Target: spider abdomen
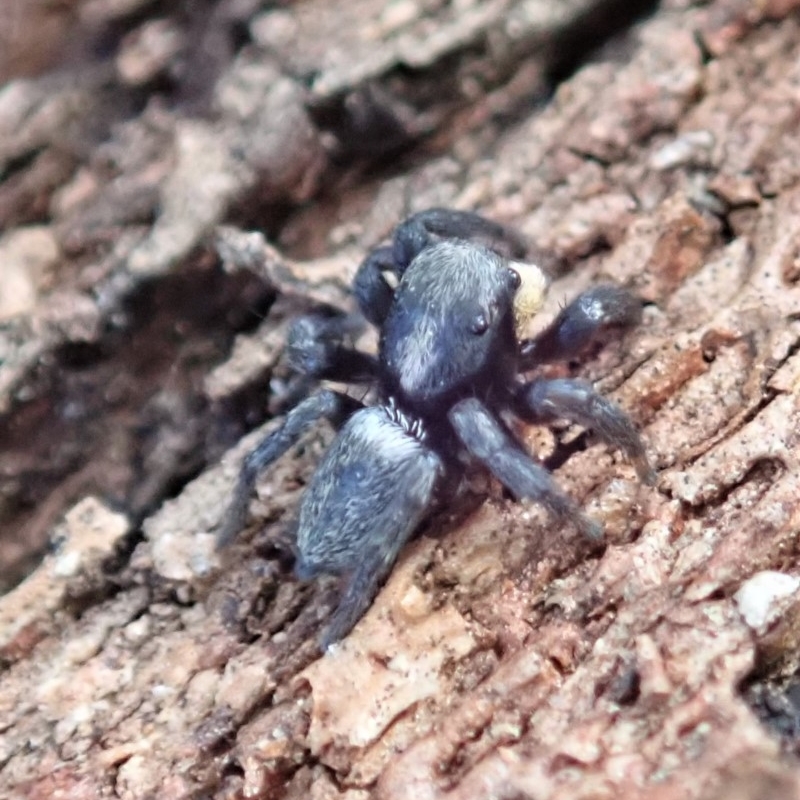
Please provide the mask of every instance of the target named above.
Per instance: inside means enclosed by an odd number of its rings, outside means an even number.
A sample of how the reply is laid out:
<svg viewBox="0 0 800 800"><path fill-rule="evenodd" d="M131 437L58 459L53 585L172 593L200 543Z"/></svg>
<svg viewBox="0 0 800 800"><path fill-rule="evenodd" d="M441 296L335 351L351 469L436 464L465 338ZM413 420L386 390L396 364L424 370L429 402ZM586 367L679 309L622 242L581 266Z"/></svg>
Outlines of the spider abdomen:
<svg viewBox="0 0 800 800"><path fill-rule="evenodd" d="M361 409L351 417L325 455L304 494L301 504L297 537L298 556L295 570L300 578L309 578L321 572L342 573L352 571L366 554L384 554L387 559L394 559L398 542L402 542L410 524L416 527L430 503L436 482L442 470L442 463L436 452L426 445L420 424L405 417L392 406Z"/></svg>

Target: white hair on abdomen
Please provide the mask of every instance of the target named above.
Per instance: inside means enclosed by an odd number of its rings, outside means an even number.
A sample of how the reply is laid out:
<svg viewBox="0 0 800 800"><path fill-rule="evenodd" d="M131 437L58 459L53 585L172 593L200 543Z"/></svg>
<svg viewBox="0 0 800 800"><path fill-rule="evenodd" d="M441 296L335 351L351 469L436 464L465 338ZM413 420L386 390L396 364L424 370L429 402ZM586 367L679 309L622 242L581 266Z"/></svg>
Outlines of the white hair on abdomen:
<svg viewBox="0 0 800 800"><path fill-rule="evenodd" d="M411 419L400 412L391 400L388 407L371 407L360 412L357 426L353 426L353 431L364 444L374 448L377 456L393 461L400 461L405 456L421 448L425 434L420 421Z"/></svg>

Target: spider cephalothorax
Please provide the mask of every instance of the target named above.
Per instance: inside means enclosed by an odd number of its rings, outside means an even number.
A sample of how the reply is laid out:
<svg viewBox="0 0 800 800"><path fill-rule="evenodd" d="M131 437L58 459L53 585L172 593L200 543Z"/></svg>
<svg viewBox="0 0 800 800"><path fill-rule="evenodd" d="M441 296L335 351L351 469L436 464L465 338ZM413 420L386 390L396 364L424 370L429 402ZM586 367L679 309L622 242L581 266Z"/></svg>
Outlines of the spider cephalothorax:
<svg viewBox="0 0 800 800"><path fill-rule="evenodd" d="M353 325L350 317L308 316L295 321L289 336L288 357L296 369L314 378L374 383L380 404L367 407L347 395L324 389L301 402L287 415L284 424L247 455L218 541L224 545L240 530L257 474L281 455L323 416L340 429L301 499L296 538L296 574L305 579L324 572L350 576L342 597L322 637L323 647L345 636L366 610L397 557L444 485L452 486L465 459L482 464L519 499L531 498L593 539L602 532L557 485L547 470L528 455L500 417L505 411L531 422L563 418L594 429L607 442L622 449L633 461L644 481L652 477L641 439L627 415L582 380L518 377L541 363L565 359L584 349L602 329L633 326L641 317L640 303L623 289L609 285L595 286L567 305L545 331L533 339L520 339L520 325L541 307L546 281L537 267L510 259L522 257L524 250L515 234L475 214L436 208L411 217L396 229L392 246L376 248L361 265L354 280L354 293L364 316L381 330L377 359L344 345Z"/></svg>

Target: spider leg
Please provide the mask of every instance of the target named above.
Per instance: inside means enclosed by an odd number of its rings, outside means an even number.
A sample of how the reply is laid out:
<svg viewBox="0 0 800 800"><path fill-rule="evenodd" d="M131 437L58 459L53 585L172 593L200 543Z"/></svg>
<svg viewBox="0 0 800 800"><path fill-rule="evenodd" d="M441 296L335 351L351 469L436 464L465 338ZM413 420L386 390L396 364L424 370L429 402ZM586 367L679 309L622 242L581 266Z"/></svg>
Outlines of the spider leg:
<svg viewBox="0 0 800 800"><path fill-rule="evenodd" d="M533 422L546 421L562 418L591 429L605 442L622 450L634 464L641 481L650 484L654 483L655 475L649 463L641 437L628 415L614 403L596 392L588 382L577 379L546 379L540 378L523 385L516 391L514 410L523 418Z"/></svg>
<svg viewBox="0 0 800 800"><path fill-rule="evenodd" d="M510 258L523 258L527 250L527 246L519 234L474 212L453 210L444 208L432 208L412 215L395 229L392 251L396 272L401 275L418 254L433 241L432 237L478 241Z"/></svg>
<svg viewBox="0 0 800 800"><path fill-rule="evenodd" d="M307 431L321 418L326 418L335 424L339 424L361 405L351 398L338 393L326 390L307 398L288 413L282 425L261 441L244 459L233 493L231 502L223 516L217 536L216 545L219 550L229 544L244 526L248 505L258 474L285 453Z"/></svg>
<svg viewBox="0 0 800 800"><path fill-rule="evenodd" d="M472 212L438 208L434 208L412 215L395 229L392 245L379 247L373 250L359 266L353 282L353 290L363 314L372 323L379 326L386 319L394 292L384 274L390 272L400 278L416 256L437 239L445 238L478 241L510 258L523 258L527 250L527 246L518 234L503 226Z"/></svg>
<svg viewBox="0 0 800 800"><path fill-rule="evenodd" d="M641 319L641 301L626 290L612 285L599 285L582 293L564 308L547 328L534 338L520 342L520 371L526 371L542 363L565 360L580 353L606 331L617 329L625 330L638 324Z"/></svg>
<svg viewBox="0 0 800 800"><path fill-rule="evenodd" d="M392 247L385 246L377 248L370 252L359 267L353 280L353 291L363 315L374 325L380 326L388 314L394 292L383 273L396 271Z"/></svg>
<svg viewBox="0 0 800 800"><path fill-rule="evenodd" d="M343 339L358 334L363 327L363 319L341 313L332 315L313 314L300 317L293 322L288 332L286 353L289 364L297 372L309 377L347 382L363 382L373 380L378 374L377 360L372 356L342 344Z"/></svg>
<svg viewBox="0 0 800 800"><path fill-rule="evenodd" d="M603 537L599 525L582 514L575 502L563 492L546 469L534 462L531 458L477 398L469 398L456 403L449 412L448 417L459 438L470 453L487 467L512 493L518 499L529 498L544 505L557 519L572 522L587 538L598 540Z"/></svg>
<svg viewBox="0 0 800 800"><path fill-rule="evenodd" d="M417 524L407 527L391 542L391 546L385 550L380 548L367 548L361 553L358 565L352 573L336 608L320 637L320 644L323 650L347 636L371 605L381 586L391 570L403 545L407 542Z"/></svg>

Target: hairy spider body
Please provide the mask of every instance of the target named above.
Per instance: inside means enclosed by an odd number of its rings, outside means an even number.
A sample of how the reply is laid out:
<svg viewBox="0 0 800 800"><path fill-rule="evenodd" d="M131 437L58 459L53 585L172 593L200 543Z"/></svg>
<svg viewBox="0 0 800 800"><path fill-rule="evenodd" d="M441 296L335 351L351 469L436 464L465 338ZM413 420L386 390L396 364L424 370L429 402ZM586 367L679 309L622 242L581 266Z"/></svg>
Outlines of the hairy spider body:
<svg viewBox="0 0 800 800"><path fill-rule="evenodd" d="M404 529L419 522L430 504L436 483L442 472L442 462L438 455L424 443L425 436L420 424L402 417L390 407L376 406L358 410L350 417L320 464L301 502L297 536L297 561L295 570L299 577L310 578L322 572L342 573L350 570L363 559L374 528L383 531L383 540L402 543ZM396 554L391 546L384 557L393 561Z"/></svg>
<svg viewBox="0 0 800 800"><path fill-rule="evenodd" d="M536 378L527 382L517 376L545 362L567 358L584 349L604 329L634 326L641 316L640 302L618 287L603 284L584 293L567 306L537 338L520 340L519 326L542 305L546 280L537 268L510 259L522 257L524 249L513 233L473 213L434 209L410 217L396 229L392 246L374 249L361 265L354 280L354 293L364 316L381 330L378 359L345 346L344 339L354 329L351 317L309 316L297 320L290 331L287 352L295 369L313 378L373 382L378 390L380 405L365 407L346 395L323 389L291 409L283 425L247 455L218 540L221 546L234 537L244 523L248 500L259 472L279 457L322 417L341 429L316 471L301 500L296 539L296 575L305 580L324 572L349 576L345 591L321 639L324 647L345 636L365 612L403 547L425 516L443 485L452 486L465 459L484 465L519 499L529 498L543 504L557 519L572 523L587 536L599 539L601 532L559 488L545 468L533 461L500 417L506 411L530 422L564 418L588 427L632 458L643 481L653 478L642 442L629 417L582 380ZM395 288L385 277L392 272Z"/></svg>
<svg viewBox="0 0 800 800"><path fill-rule="evenodd" d="M401 407L412 409L415 414L425 416L450 405L458 398L504 384L515 375L517 360L513 308L514 295L520 284L519 275L492 251L465 242L447 241L432 245L421 252L406 269L382 328L379 359L385 370L384 379L387 391Z"/></svg>

